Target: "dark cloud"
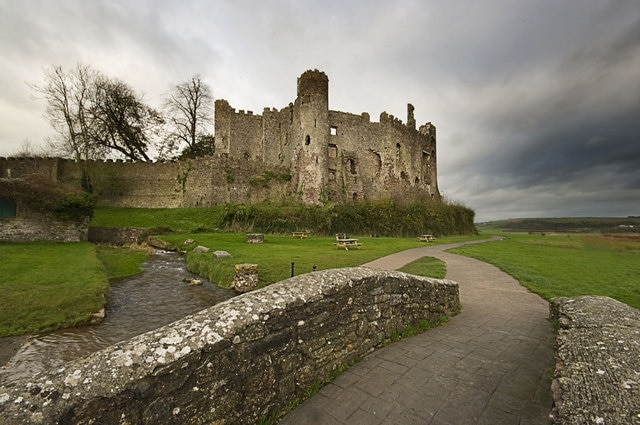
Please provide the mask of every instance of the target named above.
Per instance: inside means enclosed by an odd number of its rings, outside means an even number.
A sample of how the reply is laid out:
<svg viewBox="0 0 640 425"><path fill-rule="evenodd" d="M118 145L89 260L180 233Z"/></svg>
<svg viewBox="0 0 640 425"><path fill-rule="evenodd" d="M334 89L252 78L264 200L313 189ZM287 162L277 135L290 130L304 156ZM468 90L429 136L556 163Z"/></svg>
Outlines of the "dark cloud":
<svg viewBox="0 0 640 425"><path fill-rule="evenodd" d="M463 2L355 0L347 2L335 0L310 2L234 0L86 1L0 0L0 83L4 88L0 96L0 155L15 152L26 137L39 144L51 131L40 116L45 106L34 100L25 82L40 82L43 68L58 64L68 68L84 62L139 89L153 105L168 88L198 73L212 86L215 96L226 98L234 107L260 112L264 106L282 107L295 98L295 80L305 69L318 68L330 75L330 108L358 113L368 111L374 120L382 110L405 119L407 101L414 104L418 122L432 122L437 126L440 187L446 195L475 208L479 219L513 216L566 215L638 215L640 192L640 8L635 0L552 0Z"/></svg>

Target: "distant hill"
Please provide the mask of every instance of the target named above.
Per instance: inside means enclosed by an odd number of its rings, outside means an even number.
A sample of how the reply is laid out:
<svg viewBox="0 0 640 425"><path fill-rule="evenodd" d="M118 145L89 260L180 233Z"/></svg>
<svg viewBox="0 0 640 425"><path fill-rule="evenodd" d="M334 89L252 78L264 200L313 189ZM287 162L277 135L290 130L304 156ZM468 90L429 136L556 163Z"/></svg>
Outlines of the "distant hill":
<svg viewBox="0 0 640 425"><path fill-rule="evenodd" d="M481 223L476 224L477 229L482 232L498 231L519 232L550 232L573 233L640 233L640 216L631 216L629 217L584 217L562 218L524 218L500 220Z"/></svg>

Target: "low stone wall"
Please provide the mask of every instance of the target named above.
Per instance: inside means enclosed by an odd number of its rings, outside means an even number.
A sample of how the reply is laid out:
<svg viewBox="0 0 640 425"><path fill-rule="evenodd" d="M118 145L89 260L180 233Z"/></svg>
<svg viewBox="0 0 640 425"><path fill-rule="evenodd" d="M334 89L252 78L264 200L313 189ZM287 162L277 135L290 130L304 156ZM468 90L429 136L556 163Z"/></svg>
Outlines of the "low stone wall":
<svg viewBox="0 0 640 425"><path fill-rule="evenodd" d="M6 424L90 424L184 424L250 424L304 397L305 391L328 379L339 368L354 362L384 344L395 332L424 320L434 323L457 313L460 307L457 284L451 281L422 278L398 272L387 272L364 268L347 268L321 271L298 276L234 298L171 324L110 347L85 358L69 363L63 368L0 387L0 422Z"/></svg>
<svg viewBox="0 0 640 425"><path fill-rule="evenodd" d="M551 318L558 324L557 339L557 363L552 389L554 399L553 420L559 424L640 424L640 311L608 297L594 296L553 299L550 304Z"/></svg>
<svg viewBox="0 0 640 425"><path fill-rule="evenodd" d="M60 220L50 215L44 214L31 213L28 217L20 217L0 218L0 241L25 242L45 240L61 242L69 242L86 241L88 232L88 220L82 221L70 221Z"/></svg>
<svg viewBox="0 0 640 425"><path fill-rule="evenodd" d="M95 243L103 243L117 245L122 245L139 244L145 242L148 236L152 233L152 229L137 227L117 227L95 226L90 226L88 229L88 241Z"/></svg>

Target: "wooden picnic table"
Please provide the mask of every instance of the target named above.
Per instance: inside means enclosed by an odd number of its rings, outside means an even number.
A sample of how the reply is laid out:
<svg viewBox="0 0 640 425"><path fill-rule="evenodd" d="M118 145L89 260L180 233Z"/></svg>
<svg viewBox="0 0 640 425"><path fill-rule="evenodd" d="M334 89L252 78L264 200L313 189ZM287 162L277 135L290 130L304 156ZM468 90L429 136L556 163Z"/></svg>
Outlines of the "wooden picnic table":
<svg viewBox="0 0 640 425"><path fill-rule="evenodd" d="M291 236L293 237L297 237L302 239L307 238L310 236L310 232L306 231L300 231L296 232L292 232Z"/></svg>
<svg viewBox="0 0 640 425"><path fill-rule="evenodd" d="M336 241L335 245L337 249L342 248L343 248L348 251L350 247L351 248L357 248L359 249L362 245L363 244L358 242L358 239L348 238L337 238Z"/></svg>

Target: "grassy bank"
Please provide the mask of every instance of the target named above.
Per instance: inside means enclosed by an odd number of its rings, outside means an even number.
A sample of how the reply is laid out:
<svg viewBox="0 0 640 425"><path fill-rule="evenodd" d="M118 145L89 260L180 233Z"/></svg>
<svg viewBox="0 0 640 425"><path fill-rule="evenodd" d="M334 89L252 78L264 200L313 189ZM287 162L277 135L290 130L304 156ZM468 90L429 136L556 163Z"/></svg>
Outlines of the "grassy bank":
<svg viewBox="0 0 640 425"><path fill-rule="evenodd" d="M400 271L416 275L442 279L446 276L446 266L444 262L433 257L423 257L410 263L399 269Z"/></svg>
<svg viewBox="0 0 640 425"><path fill-rule="evenodd" d="M273 234L288 234L294 231L308 230L316 234L329 236L342 232L367 235L406 237L414 237L421 234L450 235L475 234L476 230L473 222L474 214L472 210L461 205L434 201L429 198L405 203L388 200L319 206L283 206L266 203L255 205L225 205L213 207L165 209L97 207L91 222L91 226L140 227L164 229L164 233L198 233L218 231L245 232L257 232Z"/></svg>
<svg viewBox="0 0 640 425"><path fill-rule="evenodd" d="M145 251L105 246L98 246L96 249L97 253L97 257L105 267L108 279L119 278L135 275L142 272L142 263L147 259L148 255Z"/></svg>
<svg viewBox="0 0 640 425"><path fill-rule="evenodd" d="M335 237L313 236L307 239L299 239L281 235L266 235L264 244L247 244L245 233L221 233L217 234L181 234L163 235L162 238L176 247L182 247L183 241L193 238L196 242L187 247L191 249L197 245L209 247L212 251L221 250L229 252L233 257L222 259L213 258L211 253L199 253L189 252L186 257L189 270L207 278L221 286L229 287L233 281L235 264L246 263L258 264L260 285L264 286L281 280L291 276L291 262L295 265L295 274L310 272L315 265L317 270L355 266L395 252L424 245L415 238L357 237L362 244L361 249L344 250L334 248ZM482 237L469 235L439 238L438 243L444 243Z"/></svg>
<svg viewBox="0 0 640 425"><path fill-rule="evenodd" d="M0 298L0 336L16 335L44 331L86 323L91 319L91 313L99 311L105 303L105 295L108 291L108 285L104 267L97 258L95 248L92 244L84 242L70 243L35 242L33 243L0 243L0 255L5 261L0 262L0 290L3 294Z"/></svg>
<svg viewBox="0 0 640 425"><path fill-rule="evenodd" d="M637 236L589 235L535 235L506 233L507 240L455 248L453 252L473 257L494 264L520 281L525 287L547 299L559 296L600 295L608 296L640 309L640 240Z"/></svg>

